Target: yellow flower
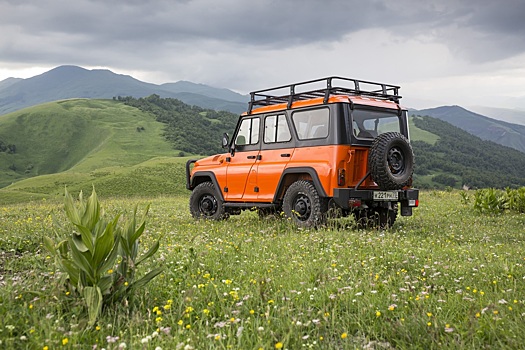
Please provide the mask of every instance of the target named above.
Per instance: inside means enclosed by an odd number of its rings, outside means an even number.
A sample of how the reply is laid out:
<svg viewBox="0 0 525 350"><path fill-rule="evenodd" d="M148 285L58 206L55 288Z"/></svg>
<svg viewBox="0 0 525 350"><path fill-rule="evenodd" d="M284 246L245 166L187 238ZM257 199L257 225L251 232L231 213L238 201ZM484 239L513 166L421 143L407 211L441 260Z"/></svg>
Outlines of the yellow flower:
<svg viewBox="0 0 525 350"><path fill-rule="evenodd" d="M275 348L278 349L282 349L283 347L283 343L279 342L278 341L275 345Z"/></svg>
<svg viewBox="0 0 525 350"><path fill-rule="evenodd" d="M218 334L216 335L215 336L215 340L220 340L221 338L222 337Z"/></svg>
<svg viewBox="0 0 525 350"><path fill-rule="evenodd" d="M376 311L376 317L380 317L381 316L381 312L380 311Z"/></svg>
<svg viewBox="0 0 525 350"><path fill-rule="evenodd" d="M273 298L272 300L270 300L269 299L268 304L273 304L274 302Z"/></svg>
<svg viewBox="0 0 525 350"><path fill-rule="evenodd" d="M185 326L186 329L190 329L191 327L191 325L189 324Z"/></svg>
<svg viewBox="0 0 525 350"><path fill-rule="evenodd" d="M432 316L432 313L431 312L427 312L427 316L430 317Z"/></svg>
<svg viewBox="0 0 525 350"><path fill-rule="evenodd" d="M107 272L108 274L112 274L114 272L113 269L109 269Z"/></svg>
<svg viewBox="0 0 525 350"><path fill-rule="evenodd" d="M347 333L345 332L341 334L341 338L344 339L348 338L347 337Z"/></svg>
<svg viewBox="0 0 525 350"><path fill-rule="evenodd" d="M254 314L254 310L252 309L248 312L252 315Z"/></svg>
<svg viewBox="0 0 525 350"><path fill-rule="evenodd" d="M208 315L210 312L210 310L208 309L204 309L203 312L204 314Z"/></svg>
<svg viewBox="0 0 525 350"><path fill-rule="evenodd" d="M68 338L63 338L62 341L62 345L64 346L68 344Z"/></svg>
<svg viewBox="0 0 525 350"><path fill-rule="evenodd" d="M176 323L180 326L184 325L183 324L183 321L181 320L180 320Z"/></svg>
<svg viewBox="0 0 525 350"><path fill-rule="evenodd" d="M325 337L321 336L319 338L320 341L324 340L324 338Z"/></svg>
<svg viewBox="0 0 525 350"><path fill-rule="evenodd" d="M96 327L97 332L98 331L102 328L98 325Z"/></svg>
<svg viewBox="0 0 525 350"><path fill-rule="evenodd" d="M428 321L427 326L431 326L432 324L433 323L429 322Z"/></svg>
<svg viewBox="0 0 525 350"><path fill-rule="evenodd" d="M475 317L478 318L482 315L478 312L479 313L476 313Z"/></svg>

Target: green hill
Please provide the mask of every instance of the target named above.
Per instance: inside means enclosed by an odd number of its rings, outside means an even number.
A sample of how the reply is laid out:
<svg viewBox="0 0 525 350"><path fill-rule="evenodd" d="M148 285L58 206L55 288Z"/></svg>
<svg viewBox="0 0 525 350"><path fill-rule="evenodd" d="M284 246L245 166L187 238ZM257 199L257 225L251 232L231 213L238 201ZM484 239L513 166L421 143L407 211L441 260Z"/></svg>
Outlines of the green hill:
<svg viewBox="0 0 525 350"><path fill-rule="evenodd" d="M429 140L413 138L412 143L416 159L415 176L415 185L420 188L453 187L460 187L464 185L477 188L491 187L500 188L525 186L525 154L514 149L497 144L491 141L485 141L461 129L441 120L427 116L412 116L412 122L418 129L427 131L440 137L432 144Z"/></svg>

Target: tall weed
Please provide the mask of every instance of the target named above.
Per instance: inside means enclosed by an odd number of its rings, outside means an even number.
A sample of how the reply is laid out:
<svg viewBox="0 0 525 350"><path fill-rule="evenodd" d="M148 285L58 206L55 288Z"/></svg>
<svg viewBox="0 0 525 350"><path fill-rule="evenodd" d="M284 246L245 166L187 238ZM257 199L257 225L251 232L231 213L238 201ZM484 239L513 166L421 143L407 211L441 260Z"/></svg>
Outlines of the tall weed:
<svg viewBox="0 0 525 350"><path fill-rule="evenodd" d="M159 247L159 240L142 256L138 258L139 244L139 238L143 234L145 226L145 219L149 205L137 228L136 213L136 206L132 217L125 220L122 226L118 225L121 214L116 215L113 219L106 219L100 205L94 187L91 196L84 203L82 191L79 195L78 206L69 193L65 190L65 211L73 227L69 233L58 233L58 243L49 237L44 236L44 244L46 248L55 258L59 268L67 274L68 278L66 282L68 288L84 301L88 312L88 325L94 325L104 305L108 305L120 300L129 295L138 288L146 284L161 272L162 268L155 268L139 279L135 280L136 269L141 262L153 256ZM121 261L117 266L116 262L119 256Z"/></svg>

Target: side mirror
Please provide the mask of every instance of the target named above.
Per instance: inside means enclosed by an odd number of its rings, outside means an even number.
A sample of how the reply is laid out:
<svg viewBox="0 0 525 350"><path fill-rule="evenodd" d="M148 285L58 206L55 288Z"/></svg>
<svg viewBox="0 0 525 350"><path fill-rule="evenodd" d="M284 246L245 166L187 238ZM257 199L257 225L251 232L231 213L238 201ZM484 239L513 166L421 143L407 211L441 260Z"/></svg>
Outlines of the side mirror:
<svg viewBox="0 0 525 350"><path fill-rule="evenodd" d="M222 139L222 148L227 148L229 144L229 137L227 133L224 133Z"/></svg>

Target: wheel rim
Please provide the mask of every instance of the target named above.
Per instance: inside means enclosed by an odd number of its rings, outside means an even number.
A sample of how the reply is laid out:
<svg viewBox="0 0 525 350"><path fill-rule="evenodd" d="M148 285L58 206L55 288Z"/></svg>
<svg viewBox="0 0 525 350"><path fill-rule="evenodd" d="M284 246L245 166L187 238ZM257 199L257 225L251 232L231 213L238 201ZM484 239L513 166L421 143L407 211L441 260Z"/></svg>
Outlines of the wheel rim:
<svg viewBox="0 0 525 350"><path fill-rule="evenodd" d="M206 195L202 196L199 202L199 211L205 216L212 216L217 212L218 208L217 200L216 200L214 196L207 194L209 195Z"/></svg>
<svg viewBox="0 0 525 350"><path fill-rule="evenodd" d="M301 194L295 198L293 208L296 218L301 221L305 221L310 217L311 211L311 202L308 196Z"/></svg>
<svg viewBox="0 0 525 350"><path fill-rule="evenodd" d="M403 153L398 147L394 147L389 150L387 158L389 168L392 174L397 175L401 174L404 172L405 168L405 158Z"/></svg>

